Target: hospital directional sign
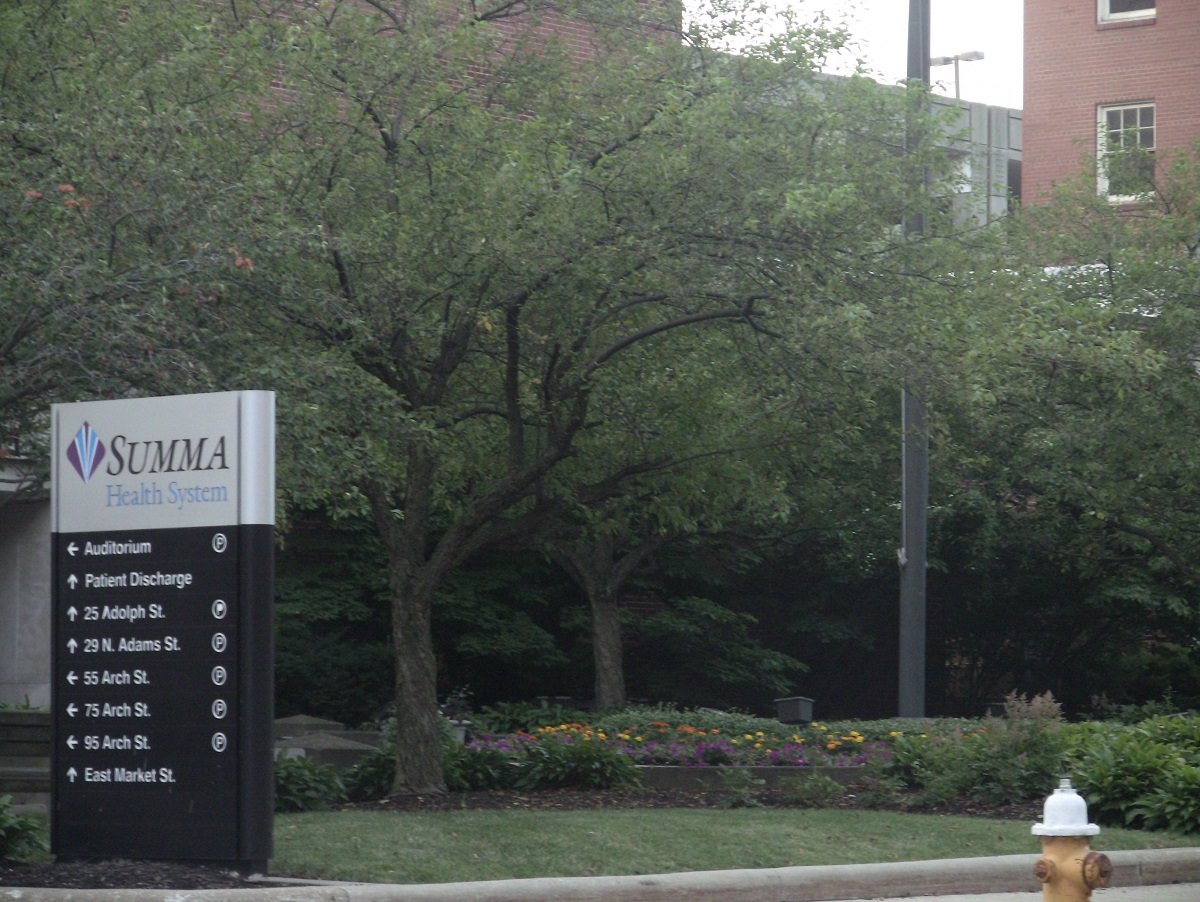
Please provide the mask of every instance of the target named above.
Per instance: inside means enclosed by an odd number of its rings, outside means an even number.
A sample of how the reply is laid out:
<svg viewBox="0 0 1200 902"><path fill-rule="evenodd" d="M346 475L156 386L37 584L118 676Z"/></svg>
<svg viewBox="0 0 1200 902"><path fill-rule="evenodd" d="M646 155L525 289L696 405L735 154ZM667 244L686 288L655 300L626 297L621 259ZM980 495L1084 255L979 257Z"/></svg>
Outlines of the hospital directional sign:
<svg viewBox="0 0 1200 902"><path fill-rule="evenodd" d="M53 408L54 725L52 845L59 857L107 857L215 860L250 867L265 865L271 851L272 556L274 519L273 394L265 392L228 393L59 405Z"/></svg>

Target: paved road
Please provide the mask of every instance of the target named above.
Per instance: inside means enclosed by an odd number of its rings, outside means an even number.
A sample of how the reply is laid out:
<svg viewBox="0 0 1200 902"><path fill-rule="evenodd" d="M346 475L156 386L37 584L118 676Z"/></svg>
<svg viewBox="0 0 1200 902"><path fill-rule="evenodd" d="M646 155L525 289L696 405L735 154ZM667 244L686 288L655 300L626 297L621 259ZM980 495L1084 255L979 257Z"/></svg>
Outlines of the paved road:
<svg viewBox="0 0 1200 902"><path fill-rule="evenodd" d="M1134 887L1113 887L1094 891L1093 902L1198 902L1200 898L1200 882L1162 886ZM1037 902L1042 899L1042 891L1038 889L1025 892L986 894L958 894L946 896L926 897L926 902ZM868 902L868 900L836 900L836 902ZM880 900L869 900L869 902L880 902ZM889 899L882 902L893 902Z"/></svg>

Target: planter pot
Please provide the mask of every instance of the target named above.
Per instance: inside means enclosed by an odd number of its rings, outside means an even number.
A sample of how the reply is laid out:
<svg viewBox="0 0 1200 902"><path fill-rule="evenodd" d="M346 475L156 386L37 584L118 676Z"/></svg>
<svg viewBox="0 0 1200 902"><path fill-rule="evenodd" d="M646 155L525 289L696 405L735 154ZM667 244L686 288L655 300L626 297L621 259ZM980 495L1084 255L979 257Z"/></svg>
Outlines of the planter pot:
<svg viewBox="0 0 1200 902"><path fill-rule="evenodd" d="M792 724L811 723L813 719L813 699L800 696L773 699L777 710L777 719L784 723Z"/></svg>

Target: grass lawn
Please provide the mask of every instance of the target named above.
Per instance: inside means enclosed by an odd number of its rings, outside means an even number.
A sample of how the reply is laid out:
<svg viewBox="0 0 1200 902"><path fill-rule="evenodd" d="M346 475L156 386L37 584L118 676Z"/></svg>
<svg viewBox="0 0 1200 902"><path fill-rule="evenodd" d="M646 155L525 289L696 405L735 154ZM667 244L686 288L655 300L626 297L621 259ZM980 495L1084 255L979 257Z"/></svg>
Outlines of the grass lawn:
<svg viewBox="0 0 1200 902"><path fill-rule="evenodd" d="M633 809L572 811L324 812L277 815L271 872L275 875L387 883L427 883L549 876L588 876L661 873L698 870L840 864L1037 853L1041 845L1030 833L1031 823L966 817L823 809ZM1195 837L1105 828L1091 844L1100 851L1196 845Z"/></svg>

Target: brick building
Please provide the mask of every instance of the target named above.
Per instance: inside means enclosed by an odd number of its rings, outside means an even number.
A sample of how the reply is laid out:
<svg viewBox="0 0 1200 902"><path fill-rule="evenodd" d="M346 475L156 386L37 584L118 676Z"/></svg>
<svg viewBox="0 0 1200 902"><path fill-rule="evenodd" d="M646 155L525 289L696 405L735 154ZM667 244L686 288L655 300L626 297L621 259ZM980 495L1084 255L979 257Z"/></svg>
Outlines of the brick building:
<svg viewBox="0 0 1200 902"><path fill-rule="evenodd" d="M1078 174L1095 159L1097 190L1118 202L1147 191L1156 155L1186 147L1200 136L1200 0L1024 0L1024 99L1023 198L1032 203L1058 183Z"/></svg>

